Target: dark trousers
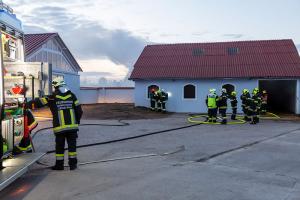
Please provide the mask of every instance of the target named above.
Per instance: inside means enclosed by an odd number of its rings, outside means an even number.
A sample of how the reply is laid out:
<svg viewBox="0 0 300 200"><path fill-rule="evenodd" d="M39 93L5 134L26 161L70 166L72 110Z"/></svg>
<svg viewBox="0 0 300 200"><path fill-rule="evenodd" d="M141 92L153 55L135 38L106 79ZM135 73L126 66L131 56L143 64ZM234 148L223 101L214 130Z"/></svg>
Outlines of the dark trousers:
<svg viewBox="0 0 300 200"><path fill-rule="evenodd" d="M255 124L259 123L259 112L258 112L256 108L256 110L254 109L250 111L251 115L251 124Z"/></svg>
<svg viewBox="0 0 300 200"><path fill-rule="evenodd" d="M65 133L57 133L56 136L55 140L56 142L56 161L60 162L58 163L63 163L64 157L65 140L67 141L68 145L69 164L71 166L77 165L77 159L76 144L78 136L77 132L69 132Z"/></svg>
<svg viewBox="0 0 300 200"><path fill-rule="evenodd" d="M153 99L154 100L150 100L150 102L151 110L155 110L156 105L156 101Z"/></svg>
<svg viewBox="0 0 300 200"><path fill-rule="evenodd" d="M267 111L267 103L264 103L264 101L261 105L261 111L264 115Z"/></svg>
<svg viewBox="0 0 300 200"><path fill-rule="evenodd" d="M236 119L237 109L238 108L232 108L232 112L231 119L234 120Z"/></svg>
<svg viewBox="0 0 300 200"><path fill-rule="evenodd" d="M217 108L209 108L208 111L208 121L211 122L216 122L217 114Z"/></svg>
<svg viewBox="0 0 300 200"><path fill-rule="evenodd" d="M247 108L249 107L243 106L242 105L242 109L244 114L244 120L248 121L252 120L250 119L251 117L251 111Z"/></svg>
<svg viewBox="0 0 300 200"><path fill-rule="evenodd" d="M221 123L223 124L226 124L227 123L227 119L226 112L227 109L219 109L219 112L221 116L221 121L222 119Z"/></svg>
<svg viewBox="0 0 300 200"><path fill-rule="evenodd" d="M161 111L162 109L162 103L159 99L157 102L157 111Z"/></svg>
<svg viewBox="0 0 300 200"><path fill-rule="evenodd" d="M167 102L163 101L161 103L162 112L163 110L165 113L166 109L166 103Z"/></svg>

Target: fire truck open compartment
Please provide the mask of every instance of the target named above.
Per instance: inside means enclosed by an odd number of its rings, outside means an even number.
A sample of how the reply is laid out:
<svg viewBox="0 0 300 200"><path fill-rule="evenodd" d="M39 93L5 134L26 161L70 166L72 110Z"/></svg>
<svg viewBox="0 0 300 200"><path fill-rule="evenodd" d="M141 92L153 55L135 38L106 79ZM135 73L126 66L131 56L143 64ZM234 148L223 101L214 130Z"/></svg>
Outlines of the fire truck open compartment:
<svg viewBox="0 0 300 200"><path fill-rule="evenodd" d="M13 182L17 178L24 174L27 171L28 167L38 160L45 153L38 153L22 154L15 156L12 154L14 146L18 145L24 134L26 124L24 122L24 108L23 104L27 101L35 97L40 97L51 93L51 78L52 80L51 67L46 63L31 63L25 62L24 47L24 35L22 29L22 22L15 17L12 9L4 3L0 2L0 86L0 109L1 113L0 138L0 191L5 187Z"/></svg>
<svg viewBox="0 0 300 200"><path fill-rule="evenodd" d="M259 80L259 88L262 90L266 90L268 94L268 109L270 112L279 113L296 113L296 91L297 81L295 80Z"/></svg>

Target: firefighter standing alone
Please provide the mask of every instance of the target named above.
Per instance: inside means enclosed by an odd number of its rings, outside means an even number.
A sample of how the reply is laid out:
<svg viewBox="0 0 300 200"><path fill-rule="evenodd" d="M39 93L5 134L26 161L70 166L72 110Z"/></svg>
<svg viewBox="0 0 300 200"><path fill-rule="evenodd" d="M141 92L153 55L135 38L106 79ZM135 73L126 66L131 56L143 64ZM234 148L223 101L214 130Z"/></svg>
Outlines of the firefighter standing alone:
<svg viewBox="0 0 300 200"><path fill-rule="evenodd" d="M65 140L67 140L69 153L68 151L70 170L75 170L77 167L77 160L76 143L78 135L78 128L82 114L83 113L79 102L76 97L68 88L63 80L56 79L52 83L55 91L52 95L45 97L36 99L27 103L29 107L33 104L38 108L42 107L47 106L49 107L53 116L53 129L55 136L56 148L56 162L52 169L55 170L64 170L64 152Z"/></svg>

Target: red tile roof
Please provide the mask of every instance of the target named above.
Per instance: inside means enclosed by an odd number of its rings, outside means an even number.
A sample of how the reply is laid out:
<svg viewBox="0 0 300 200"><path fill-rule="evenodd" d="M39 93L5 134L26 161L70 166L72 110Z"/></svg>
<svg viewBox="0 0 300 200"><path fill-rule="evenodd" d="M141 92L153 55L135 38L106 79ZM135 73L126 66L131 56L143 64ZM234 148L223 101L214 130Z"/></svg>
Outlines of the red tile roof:
<svg viewBox="0 0 300 200"><path fill-rule="evenodd" d="M264 77L268 78L300 77L300 58L297 50L292 40L265 40L263 41L246 41L230 42L208 43L169 44L155 45L150 45L146 46L134 66L130 79L190 79L213 78L257 78ZM238 48L238 53L233 55L228 54L228 48Z"/></svg>
<svg viewBox="0 0 300 200"><path fill-rule="evenodd" d="M41 33L37 34L25 34L24 36L25 56L28 56L33 53L40 48L45 44L51 39L55 37L57 38L57 39L64 48L63 49L63 50L71 61L72 62L72 66L78 71L82 71L81 67L80 66L70 51L65 44L61 38L58 33Z"/></svg>
<svg viewBox="0 0 300 200"><path fill-rule="evenodd" d="M43 33L41 34L25 34L24 40L25 50L25 55L27 56L29 55L39 48L49 40L58 35L57 33Z"/></svg>

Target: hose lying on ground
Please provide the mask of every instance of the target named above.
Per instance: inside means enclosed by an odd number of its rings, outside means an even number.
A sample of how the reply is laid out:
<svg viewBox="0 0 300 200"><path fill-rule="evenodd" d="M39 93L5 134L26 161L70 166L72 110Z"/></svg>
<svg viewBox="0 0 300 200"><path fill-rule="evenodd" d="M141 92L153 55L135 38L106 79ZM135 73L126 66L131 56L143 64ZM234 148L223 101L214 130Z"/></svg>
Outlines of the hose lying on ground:
<svg viewBox="0 0 300 200"><path fill-rule="evenodd" d="M131 140L135 139L149 136L168 132L184 129L200 125L201 124L194 124L192 125L188 125L175 128L152 132L150 133L128 137L112 140L101 142L86 144L77 146L77 149L88 147L101 145L114 143ZM87 164L90 163L90 164L94 163L107 162L117 160L131 159L140 157L144 157L157 156L157 154L145 154L147 155L142 155L131 157L119 158L107 160L93 161L88 162L84 163L78 163L81 165ZM118 121L122 123L122 124L115 125L107 124L83 124L79 126L127 126L131 124L125 122L121 122L121 120ZM33 136L34 137L39 133L42 131L52 129L52 127L47 127L37 131ZM55 150L50 150L52 151L47 151L45 155L48 154L55 153ZM38 161L37 164L48 166L47 164L42 163ZM165 153L163 154L158 154L161 155L168 155L172 153ZM65 148L66 151L69 148Z"/></svg>
<svg viewBox="0 0 300 200"><path fill-rule="evenodd" d="M78 165L85 165L101 163L110 162L125 160L141 158L150 157L162 156L166 156L174 154L185 150L185 145L178 147L173 151L169 152L166 152L161 154L155 153L157 154L151 153L153 154L147 154L132 156L120 157L108 159L94 161L90 161L86 162L78 163ZM42 165L47 167L51 167L51 166L45 163L38 161L37 164ZM70 167L67 165L63 166L66 167Z"/></svg>
<svg viewBox="0 0 300 200"><path fill-rule="evenodd" d="M207 115L190 115L192 116L188 118L188 121L191 123L200 124L204 124L219 125L221 124L220 122L212 123L214 122L209 122L207 121L208 117ZM239 124L243 124L247 122L243 119L245 117L242 115L237 115L236 117L236 121L231 121L226 123L230 125ZM279 119L281 118L277 115L273 113L267 112L266 115L262 115L261 114L260 119L270 119L274 120ZM205 118L205 120L195 120L198 118ZM230 115L229 113L228 115ZM271 116L268 116L269 115Z"/></svg>

